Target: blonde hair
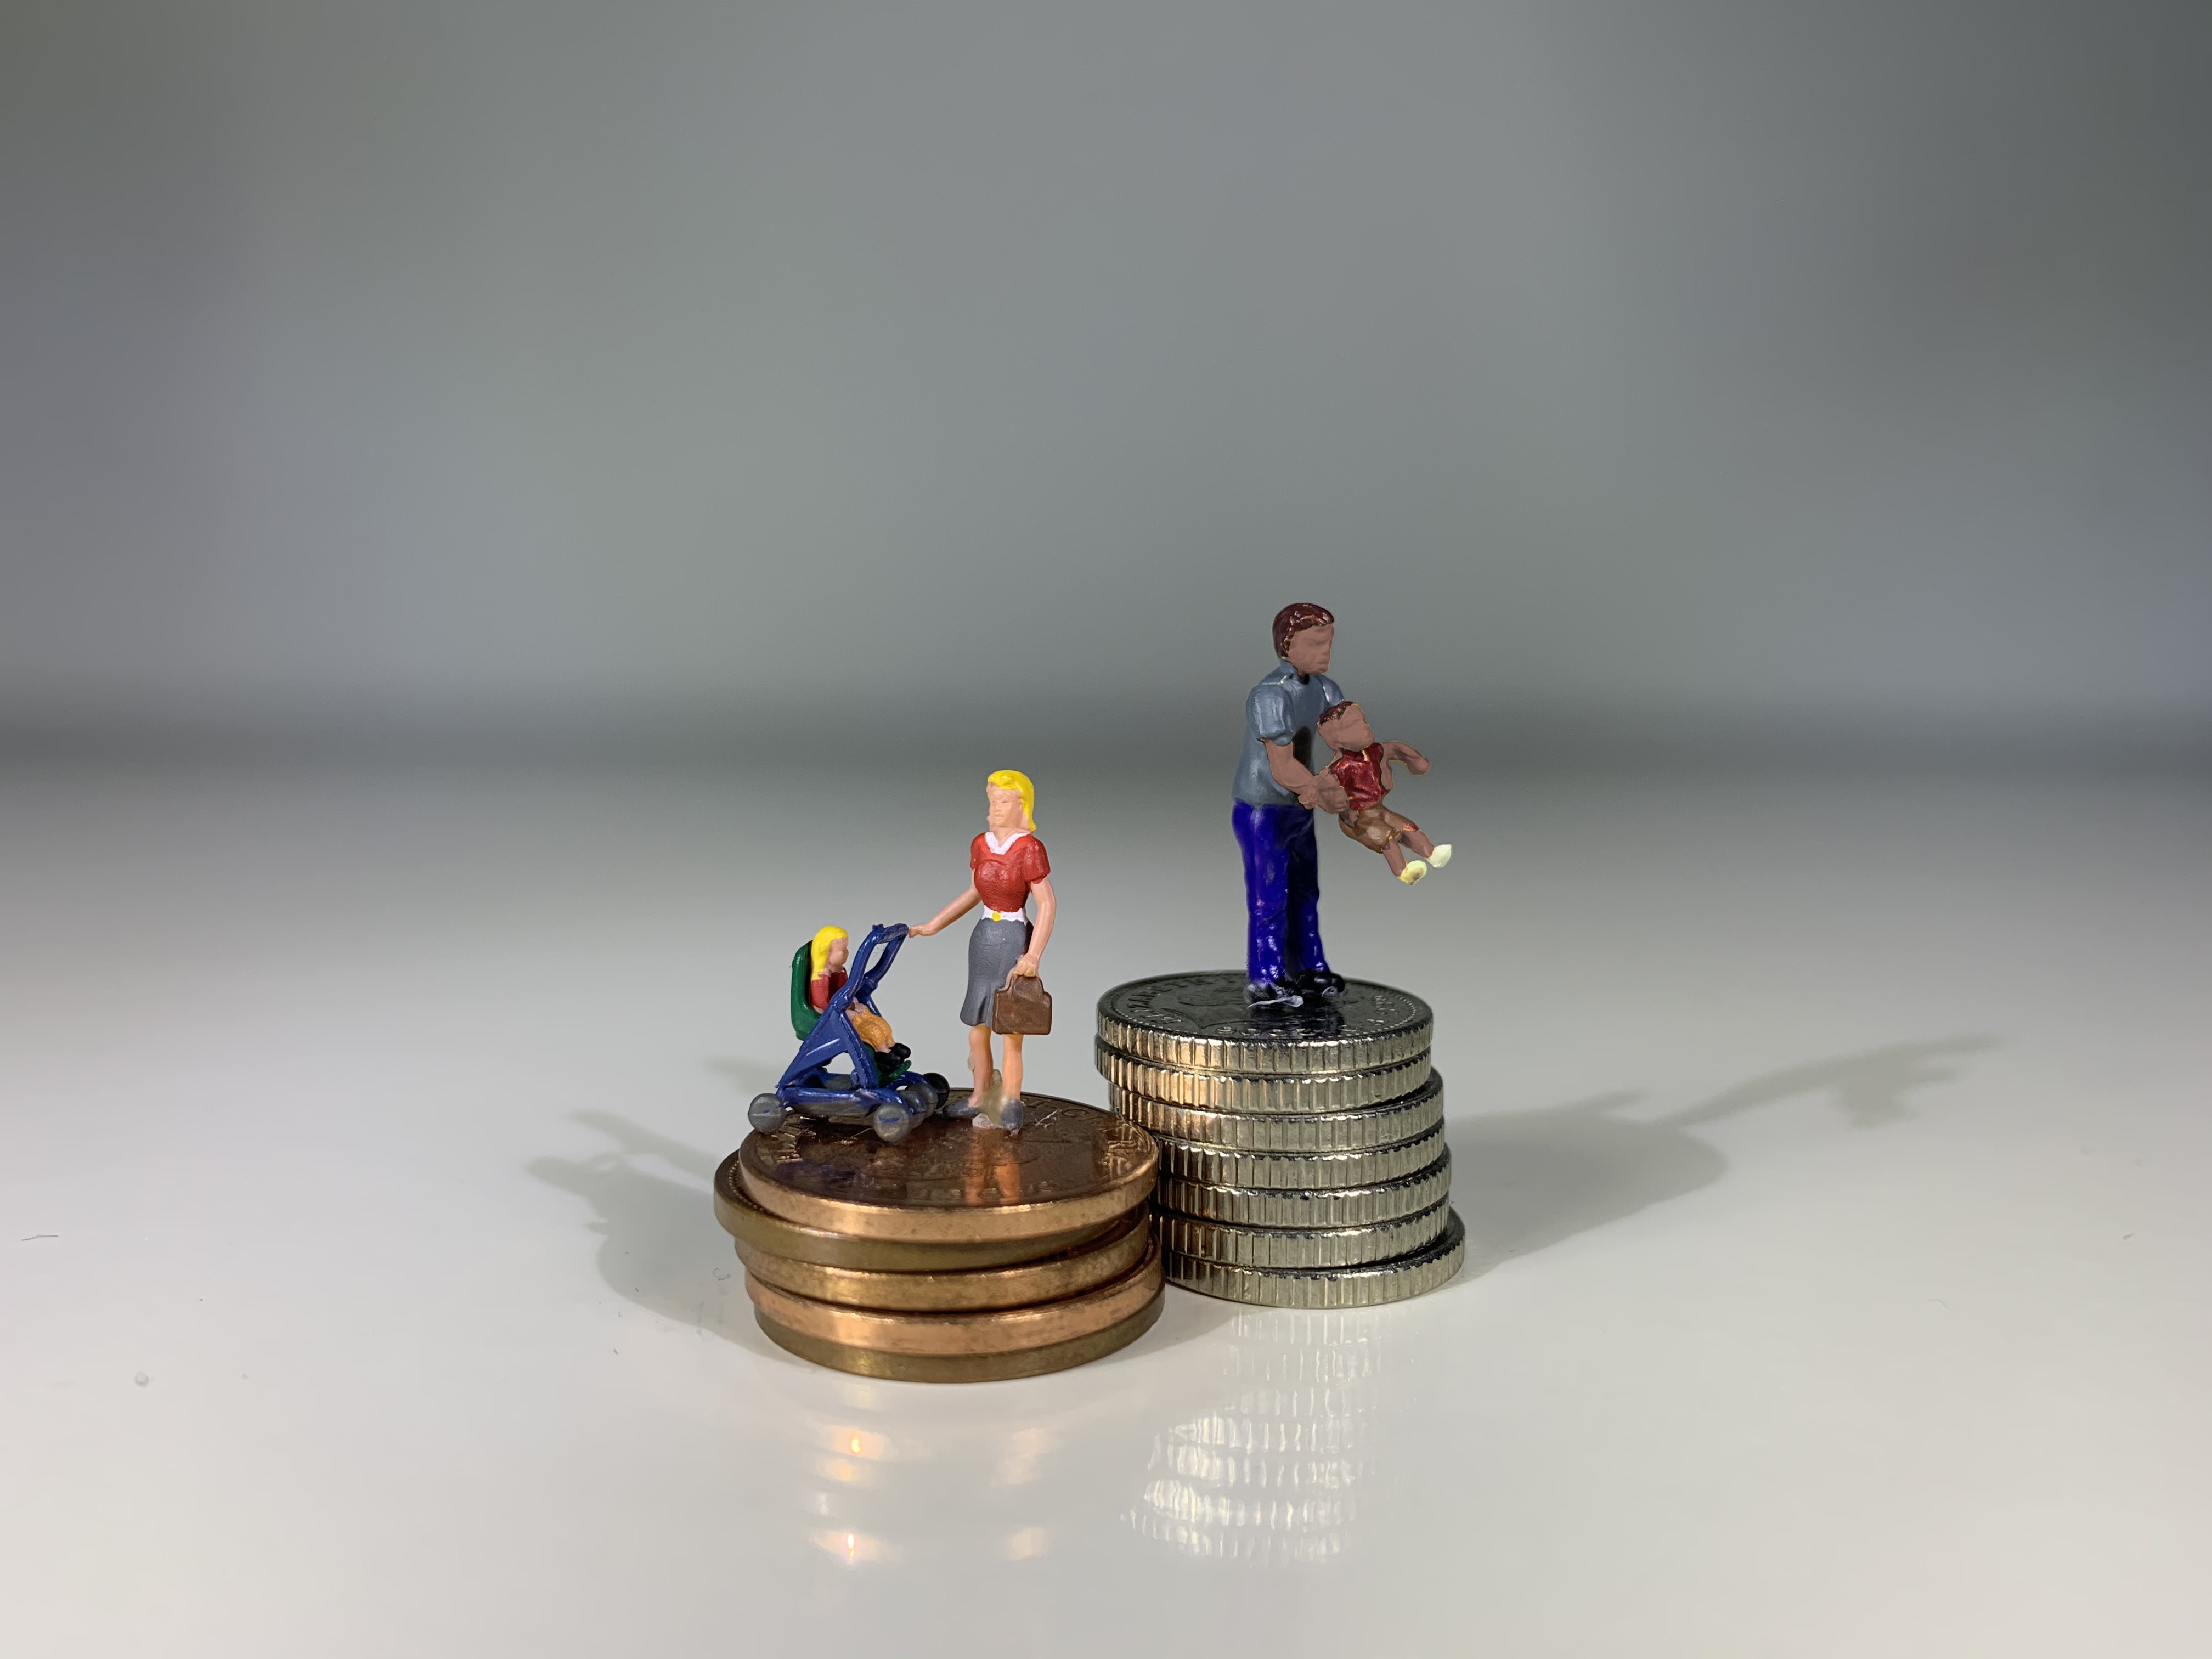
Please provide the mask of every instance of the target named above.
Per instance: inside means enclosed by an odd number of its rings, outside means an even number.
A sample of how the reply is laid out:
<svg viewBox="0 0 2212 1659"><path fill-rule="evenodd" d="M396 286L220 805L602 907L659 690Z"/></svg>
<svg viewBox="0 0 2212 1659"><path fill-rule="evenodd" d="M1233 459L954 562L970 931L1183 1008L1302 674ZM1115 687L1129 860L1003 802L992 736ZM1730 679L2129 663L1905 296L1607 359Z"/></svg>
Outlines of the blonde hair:
<svg viewBox="0 0 2212 1659"><path fill-rule="evenodd" d="M1024 773L1012 769L1001 769L990 774L987 779L987 786L1018 790L1022 799L1026 828L1034 831L1036 825L1034 817L1035 788L1033 782Z"/></svg>
<svg viewBox="0 0 2212 1659"><path fill-rule="evenodd" d="M823 973L830 948L834 942L849 939L848 931L836 926L827 926L818 930L812 937L810 947L810 978L818 977Z"/></svg>

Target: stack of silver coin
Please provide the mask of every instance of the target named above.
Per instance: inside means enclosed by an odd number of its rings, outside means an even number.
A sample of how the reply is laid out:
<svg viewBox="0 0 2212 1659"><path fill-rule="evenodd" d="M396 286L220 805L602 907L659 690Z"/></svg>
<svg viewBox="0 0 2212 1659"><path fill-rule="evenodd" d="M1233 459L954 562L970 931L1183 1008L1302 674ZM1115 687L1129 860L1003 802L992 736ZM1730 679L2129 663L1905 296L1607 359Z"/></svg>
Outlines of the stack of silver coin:
<svg viewBox="0 0 2212 1659"><path fill-rule="evenodd" d="M1400 1300L1441 1285L1457 1272L1465 1257L1464 1228L1449 1205L1450 1164L1444 1141L1443 1083L1429 1060L1434 1016L1420 998L1374 982L1351 981L1340 995L1289 1011L1249 1008L1241 975L1189 972L1133 981L1109 991L1098 1002L1097 1066L1109 1083L1113 1109L1152 1133L1161 1150L1155 1215L1168 1279L1188 1289L1240 1302L1299 1308L1348 1308Z"/></svg>

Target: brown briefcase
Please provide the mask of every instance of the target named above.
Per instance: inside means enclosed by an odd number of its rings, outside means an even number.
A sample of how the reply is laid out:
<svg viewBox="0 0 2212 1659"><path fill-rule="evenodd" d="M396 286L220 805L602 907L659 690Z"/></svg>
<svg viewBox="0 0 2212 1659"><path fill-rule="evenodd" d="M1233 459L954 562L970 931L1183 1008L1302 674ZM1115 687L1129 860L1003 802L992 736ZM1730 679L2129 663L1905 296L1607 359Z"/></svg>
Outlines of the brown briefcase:
<svg viewBox="0 0 2212 1659"><path fill-rule="evenodd" d="M1010 987L999 989L994 994L990 1023L992 1031L1002 1035L1048 1035L1051 1030L1052 999L1036 975L1015 977Z"/></svg>

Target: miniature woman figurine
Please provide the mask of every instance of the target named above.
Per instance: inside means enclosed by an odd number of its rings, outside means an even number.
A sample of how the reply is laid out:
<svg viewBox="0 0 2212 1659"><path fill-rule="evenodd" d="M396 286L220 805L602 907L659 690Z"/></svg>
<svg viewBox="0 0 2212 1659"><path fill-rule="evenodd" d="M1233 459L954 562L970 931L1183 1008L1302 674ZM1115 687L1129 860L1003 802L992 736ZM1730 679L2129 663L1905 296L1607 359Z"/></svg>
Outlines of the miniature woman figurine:
<svg viewBox="0 0 2212 1659"><path fill-rule="evenodd" d="M1033 783L1024 773L1005 769L987 777L987 827L969 845L972 883L931 921L908 930L913 936L932 936L980 903L985 908L969 937L968 983L959 1017L969 1029L970 1066L975 1083L968 1103L978 1119L988 1117L1004 1128L1018 1128L1022 1115L1023 1038L1019 1034L1005 1034L1003 1066L994 1069L990 1043L993 996L1018 977L1035 977L1055 921L1056 906L1045 848L1035 835ZM1024 915L1024 903L1033 892L1037 904L1034 927Z"/></svg>
<svg viewBox="0 0 2212 1659"><path fill-rule="evenodd" d="M792 980L791 1016L795 1035L802 1040L810 1035L835 992L846 982L850 937L843 928L830 925L819 929L793 956Z"/></svg>

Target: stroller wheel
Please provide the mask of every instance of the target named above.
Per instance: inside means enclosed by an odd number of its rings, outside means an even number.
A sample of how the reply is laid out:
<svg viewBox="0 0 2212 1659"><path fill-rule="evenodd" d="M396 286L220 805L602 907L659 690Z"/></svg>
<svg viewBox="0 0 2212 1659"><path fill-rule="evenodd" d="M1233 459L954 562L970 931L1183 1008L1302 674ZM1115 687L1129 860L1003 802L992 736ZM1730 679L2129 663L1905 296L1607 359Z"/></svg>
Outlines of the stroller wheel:
<svg viewBox="0 0 2212 1659"><path fill-rule="evenodd" d="M951 1091L951 1085L944 1074L933 1072L922 1073L922 1080L927 1083L933 1092L935 1106L942 1107L949 1098Z"/></svg>
<svg viewBox="0 0 2212 1659"><path fill-rule="evenodd" d="M906 1106L885 1105L876 1109L870 1120L874 1133L886 1144L896 1144L908 1137L916 1120L915 1115Z"/></svg>
<svg viewBox="0 0 2212 1659"><path fill-rule="evenodd" d="M765 1092L755 1097L750 1105L748 1114L749 1121L754 1128L764 1132L771 1132L781 1126L787 1109L774 1092Z"/></svg>

